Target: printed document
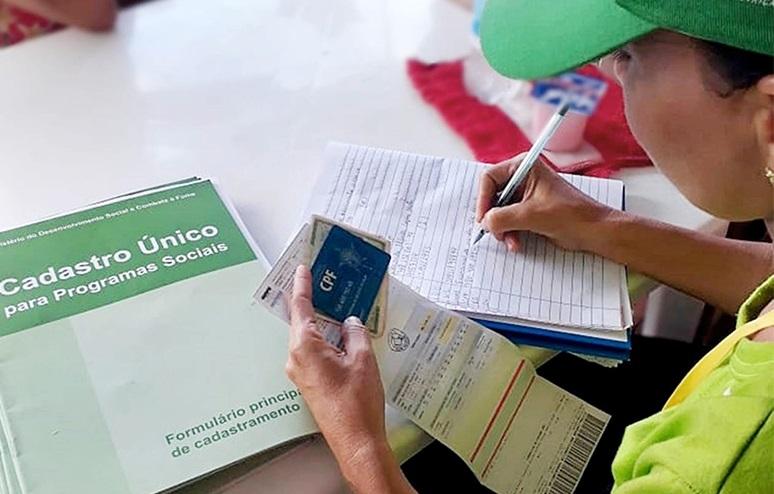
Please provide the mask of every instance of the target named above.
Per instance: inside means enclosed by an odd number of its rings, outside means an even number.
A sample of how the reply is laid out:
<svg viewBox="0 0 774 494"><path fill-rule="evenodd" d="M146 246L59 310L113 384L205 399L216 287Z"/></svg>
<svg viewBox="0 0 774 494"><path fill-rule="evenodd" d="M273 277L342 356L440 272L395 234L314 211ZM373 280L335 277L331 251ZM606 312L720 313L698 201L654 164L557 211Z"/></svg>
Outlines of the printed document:
<svg viewBox="0 0 774 494"><path fill-rule="evenodd" d="M388 284L385 332L372 338L386 394L386 401L431 435L455 451L469 466L483 484L499 493L572 493L609 419L608 415L538 376L531 363L522 356L518 348L504 337L456 313L431 302L392 277ZM288 322L286 299L292 288L292 275L298 263L312 264L310 225L305 224L256 292L255 298L277 316ZM338 325L334 322L318 318L319 328L330 342L337 346Z"/></svg>

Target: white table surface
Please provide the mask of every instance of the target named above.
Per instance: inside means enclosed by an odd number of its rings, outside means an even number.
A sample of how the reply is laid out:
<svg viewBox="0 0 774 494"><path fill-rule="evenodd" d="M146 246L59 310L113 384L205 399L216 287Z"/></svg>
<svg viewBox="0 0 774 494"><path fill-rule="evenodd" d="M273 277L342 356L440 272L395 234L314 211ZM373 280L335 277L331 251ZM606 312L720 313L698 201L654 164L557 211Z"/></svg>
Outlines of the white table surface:
<svg viewBox="0 0 774 494"><path fill-rule="evenodd" d="M275 259L296 225L321 165L321 151L330 139L431 154L470 158L471 153L412 88L403 68L407 56L432 61L462 57L470 48L468 13L444 0L159 0L121 12L115 33L100 36L68 29L0 51L0 137L0 231L126 192L194 175L217 178L240 212L252 234L270 259ZM221 491L234 494L284 491L333 492L343 489L334 463L322 441L315 441ZM693 229L717 231L724 225L691 206L652 168L626 171L628 210ZM389 433L399 457L406 458L428 438L395 414L389 414Z"/></svg>

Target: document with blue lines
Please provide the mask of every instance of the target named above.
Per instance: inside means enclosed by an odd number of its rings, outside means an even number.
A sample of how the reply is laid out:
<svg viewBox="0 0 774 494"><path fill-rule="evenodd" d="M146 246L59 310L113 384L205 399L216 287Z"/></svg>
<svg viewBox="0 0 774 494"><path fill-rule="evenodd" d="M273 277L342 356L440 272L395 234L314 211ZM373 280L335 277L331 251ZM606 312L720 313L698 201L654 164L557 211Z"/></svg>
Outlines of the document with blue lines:
<svg viewBox="0 0 774 494"><path fill-rule="evenodd" d="M442 158L332 142L326 149L324 167L306 213L317 213L389 239L392 244L391 274L420 294L447 308L468 314L508 321L536 322L553 329L583 334L585 329L621 332L632 324L624 267L594 254L565 251L539 235L523 234L521 253L511 253L491 236L473 247L470 242L477 231L474 212L479 177L487 165L471 161ZM616 209L623 207L623 185L620 181L571 175L562 175L574 186L593 198Z"/></svg>

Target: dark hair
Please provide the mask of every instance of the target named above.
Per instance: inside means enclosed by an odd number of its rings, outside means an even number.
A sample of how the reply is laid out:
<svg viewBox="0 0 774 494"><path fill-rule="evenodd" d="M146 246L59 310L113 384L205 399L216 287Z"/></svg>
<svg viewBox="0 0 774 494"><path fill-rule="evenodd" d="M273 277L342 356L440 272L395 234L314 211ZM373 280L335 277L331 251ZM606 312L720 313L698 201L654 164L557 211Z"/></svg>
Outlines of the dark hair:
<svg viewBox="0 0 774 494"><path fill-rule="evenodd" d="M700 40L699 44L705 53L709 66L719 78L724 87L716 87L718 83L712 84L712 88L723 97L729 96L735 91L751 88L764 76L774 73L774 57L759 53L749 51L710 41Z"/></svg>

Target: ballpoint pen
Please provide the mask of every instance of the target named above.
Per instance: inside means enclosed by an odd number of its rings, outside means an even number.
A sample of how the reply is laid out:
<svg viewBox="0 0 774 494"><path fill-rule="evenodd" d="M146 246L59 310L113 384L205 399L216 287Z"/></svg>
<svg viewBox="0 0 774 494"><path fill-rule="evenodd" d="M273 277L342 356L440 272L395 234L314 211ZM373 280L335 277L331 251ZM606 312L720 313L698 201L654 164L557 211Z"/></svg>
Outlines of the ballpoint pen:
<svg viewBox="0 0 774 494"><path fill-rule="evenodd" d="M517 189L528 175L534 165L537 161L540 154L563 120L570 107L570 99L566 96L560 103L558 108L538 137L533 144L529 151L507 183L505 187L498 193L496 203L493 207L502 207L509 203ZM481 240L487 232L482 227L472 244L472 246Z"/></svg>

